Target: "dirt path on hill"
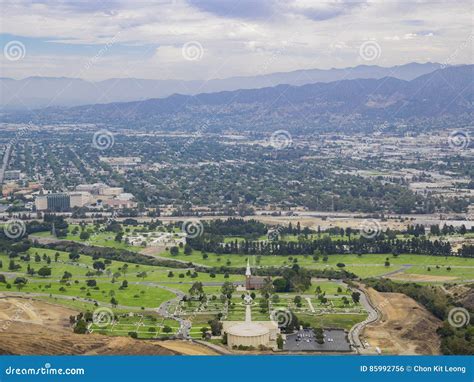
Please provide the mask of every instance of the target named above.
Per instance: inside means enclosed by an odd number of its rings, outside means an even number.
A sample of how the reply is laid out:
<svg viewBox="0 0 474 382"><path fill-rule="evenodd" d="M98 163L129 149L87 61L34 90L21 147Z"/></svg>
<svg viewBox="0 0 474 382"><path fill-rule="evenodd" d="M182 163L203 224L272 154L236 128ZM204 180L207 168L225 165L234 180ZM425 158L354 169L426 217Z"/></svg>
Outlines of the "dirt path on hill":
<svg viewBox="0 0 474 382"><path fill-rule="evenodd" d="M167 349L175 351L181 354L188 355L219 355L219 353L207 346L193 342L189 341L179 340L174 340L170 341L162 341L161 346Z"/></svg>
<svg viewBox="0 0 474 382"><path fill-rule="evenodd" d="M371 288L363 288L374 306L381 315L380 319L366 326L362 333L363 341L366 343L368 352L372 353L378 347L382 353L389 354L393 354L412 355L416 354L423 355L433 355L440 354L440 340L435 331L441 326L442 322L434 316L414 300L403 294L399 293L380 293Z"/></svg>

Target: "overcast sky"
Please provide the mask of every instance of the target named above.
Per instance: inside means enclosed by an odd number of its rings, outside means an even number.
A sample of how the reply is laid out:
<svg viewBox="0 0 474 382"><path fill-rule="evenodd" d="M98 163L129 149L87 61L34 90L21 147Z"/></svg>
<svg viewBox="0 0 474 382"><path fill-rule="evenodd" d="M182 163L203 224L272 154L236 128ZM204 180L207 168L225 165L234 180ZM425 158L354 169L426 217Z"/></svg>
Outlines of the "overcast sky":
<svg viewBox="0 0 474 382"><path fill-rule="evenodd" d="M118 77L166 79L204 79L268 73L313 68L349 67L364 64L389 66L411 62L435 62L456 64L473 63L473 1L426 2L404 1L384 1L364 2L344 1L326 2L303 0L286 1L280 0L180 0L147 2L110 0L78 1L1 1L0 41L2 48L1 77L56 76L78 77L95 80Z"/></svg>

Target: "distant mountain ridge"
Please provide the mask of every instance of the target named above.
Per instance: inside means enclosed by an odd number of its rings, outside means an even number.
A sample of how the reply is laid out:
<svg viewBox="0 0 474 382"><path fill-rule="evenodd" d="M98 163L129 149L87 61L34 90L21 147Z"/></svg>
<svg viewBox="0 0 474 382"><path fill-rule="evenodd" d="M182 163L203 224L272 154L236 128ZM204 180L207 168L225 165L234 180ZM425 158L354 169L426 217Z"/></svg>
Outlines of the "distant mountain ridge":
<svg viewBox="0 0 474 382"><path fill-rule="evenodd" d="M56 77L30 77L20 80L8 78L0 78L0 110L23 110L55 106L74 106L91 104L135 101L153 98L164 98L176 93L188 95L245 89L254 89L277 86L282 84L299 86L314 83L339 81L345 79L382 78L388 76L404 80L410 80L439 69L442 65L434 63L411 63L403 65L390 67L383 67L372 65L362 65L352 68L322 70L318 69L301 70L246 77L235 77L224 79L214 79L207 81L156 80L138 79L111 79L95 82L86 81L78 78Z"/></svg>
<svg viewBox="0 0 474 382"><path fill-rule="evenodd" d="M441 120L446 117L472 122L474 99L474 65L465 65L437 70L408 81L387 77L380 79L341 80L337 82L309 84L301 86L282 85L267 88L199 94L195 96L175 95L162 99L153 99L137 102L101 104L64 108L51 108L41 111L39 119L33 114L19 114L18 118L25 120L30 118L36 122L53 123L96 123L109 125L115 128L153 129L195 131L205 124L209 131L235 130L239 131L274 131L278 129L293 131L314 131L323 127L345 127L350 130L367 128L376 124L425 119Z"/></svg>

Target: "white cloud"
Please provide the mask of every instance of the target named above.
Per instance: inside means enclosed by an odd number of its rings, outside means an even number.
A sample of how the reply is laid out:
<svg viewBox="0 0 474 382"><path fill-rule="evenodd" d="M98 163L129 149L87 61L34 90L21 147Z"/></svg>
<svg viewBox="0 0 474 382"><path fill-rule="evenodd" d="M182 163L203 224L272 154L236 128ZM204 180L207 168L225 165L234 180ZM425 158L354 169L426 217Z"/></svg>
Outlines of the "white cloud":
<svg viewBox="0 0 474 382"><path fill-rule="evenodd" d="M129 76L144 78L172 78L195 79L266 73L311 68L347 67L360 64L359 47L365 40L376 40L381 46L381 56L371 63L385 66L401 64L412 61L425 61L427 57L434 61L442 62L472 34L472 6L469 2L419 3L374 1L368 4L342 1L318 3L307 0L273 1L273 15L267 8L261 11L271 14L267 20L261 15L252 19L247 11L242 19L238 11L232 17L225 13L200 10L183 1L157 2L121 2L112 9L97 8L90 11L70 5L54 6L36 3L12 2L3 5L0 32L26 38L32 38L68 43L65 49L44 48L43 44L27 43L27 56L16 63L2 61L2 76L24 77L38 73L51 76L83 76L94 79ZM190 61L183 58L182 47L188 41L198 41L205 51L200 60ZM84 74L82 68L113 36L117 36L114 49L108 51ZM456 63L467 63L472 61L472 44L456 55ZM85 44L97 45L86 51L74 48Z"/></svg>

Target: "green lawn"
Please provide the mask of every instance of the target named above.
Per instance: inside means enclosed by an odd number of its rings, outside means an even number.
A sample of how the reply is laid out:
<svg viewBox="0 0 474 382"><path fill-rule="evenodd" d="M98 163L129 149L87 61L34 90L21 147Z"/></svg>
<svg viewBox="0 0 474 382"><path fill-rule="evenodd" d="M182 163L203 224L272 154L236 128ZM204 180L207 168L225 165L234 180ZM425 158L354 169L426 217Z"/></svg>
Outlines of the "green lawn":
<svg viewBox="0 0 474 382"><path fill-rule="evenodd" d="M322 261L322 258L317 262L313 260L311 256L250 256L250 260L251 266L255 268L271 266L290 266L294 264L296 258L298 265L311 269L338 269L335 264L342 263L346 265L344 269L357 275L362 278L378 276L401 269L403 265L408 264L418 265L463 266L474 266L474 259L455 257L443 257L423 255L402 254L397 257L391 255L373 254L364 254L360 256L351 254L346 255L329 255L326 262ZM234 254L220 255L209 253L207 258L203 259L202 253L198 251L194 251L192 255L185 255L181 252L178 256L173 256L168 252L161 253L161 256L173 259L177 259L181 260L214 267L225 265L232 267L245 267L247 262L247 256ZM390 266L385 266L386 257L390 261Z"/></svg>
<svg viewBox="0 0 474 382"><path fill-rule="evenodd" d="M447 267L443 266L438 269L434 266L431 266L429 272L427 266L415 266L403 272L409 274L418 274L436 276L446 276L455 277L460 280L474 280L474 267L470 267L458 268L455 267L448 270Z"/></svg>
<svg viewBox="0 0 474 382"><path fill-rule="evenodd" d="M362 321L368 316L365 314L331 314L319 315L297 314L300 321L308 322L313 327L336 328L348 330L357 323Z"/></svg>
<svg viewBox="0 0 474 382"><path fill-rule="evenodd" d="M176 321L167 319L157 316L135 314L131 316L127 314L116 314L115 317L114 322L109 325L102 327L93 324L89 326L90 331L113 336L127 336L131 332L137 333L138 338L146 339L157 338L164 336L175 334L179 328L179 323ZM166 325L173 330L170 332L164 332L163 329Z"/></svg>

